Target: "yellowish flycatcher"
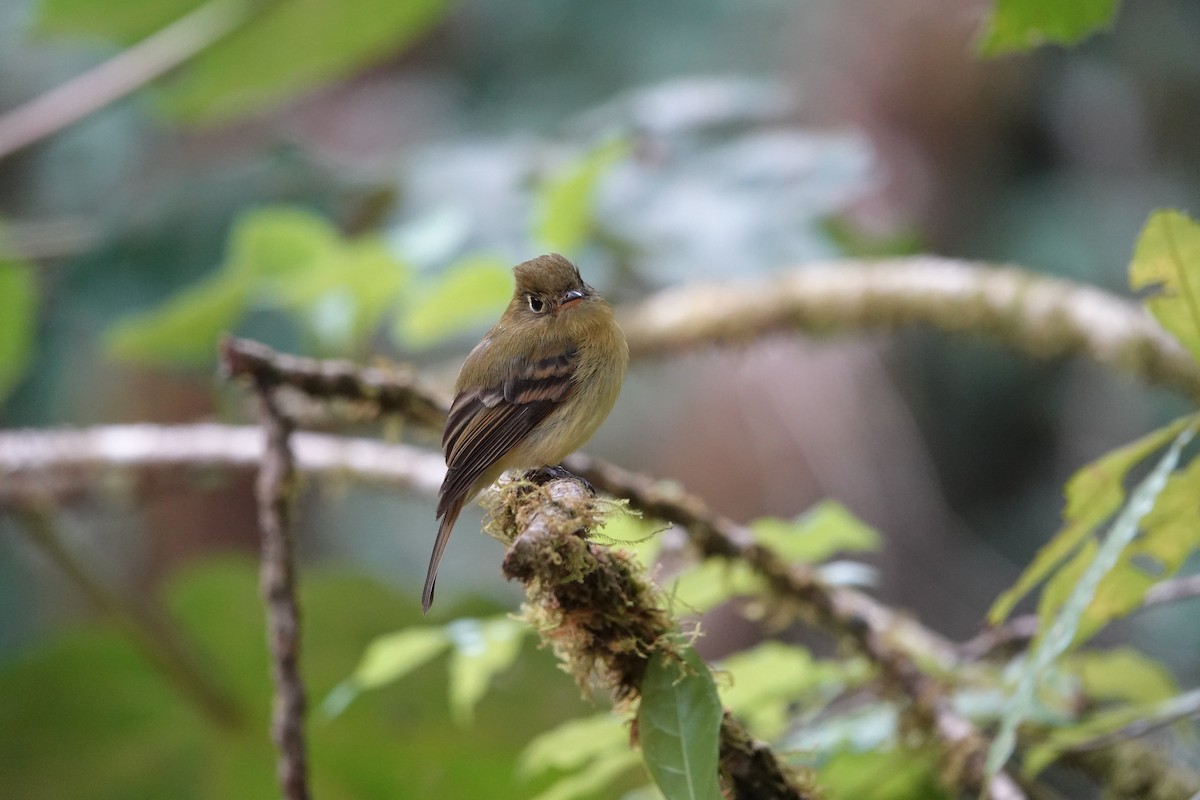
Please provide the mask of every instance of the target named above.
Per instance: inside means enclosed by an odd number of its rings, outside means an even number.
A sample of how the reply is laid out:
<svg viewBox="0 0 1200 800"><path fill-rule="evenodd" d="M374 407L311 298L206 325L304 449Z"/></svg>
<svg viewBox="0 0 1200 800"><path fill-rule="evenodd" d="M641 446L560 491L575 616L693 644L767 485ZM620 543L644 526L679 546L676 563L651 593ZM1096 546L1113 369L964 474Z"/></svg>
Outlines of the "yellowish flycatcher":
<svg viewBox="0 0 1200 800"><path fill-rule="evenodd" d="M508 470L555 465L587 441L607 417L619 393L628 362L628 346L609 304L583 281L577 268L559 254L542 255L514 267L515 292L502 318L469 354L459 374L442 441L448 471L439 491L437 514L440 523L424 587L421 607L427 612L432 602L438 566L461 507Z"/></svg>

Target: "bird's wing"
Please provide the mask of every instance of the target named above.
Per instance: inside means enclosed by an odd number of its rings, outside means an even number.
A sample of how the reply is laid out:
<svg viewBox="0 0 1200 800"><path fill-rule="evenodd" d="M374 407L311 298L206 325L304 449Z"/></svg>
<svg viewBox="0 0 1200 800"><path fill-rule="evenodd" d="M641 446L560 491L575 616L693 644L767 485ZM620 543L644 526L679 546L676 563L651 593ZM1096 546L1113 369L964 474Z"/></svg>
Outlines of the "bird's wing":
<svg viewBox="0 0 1200 800"><path fill-rule="evenodd" d="M557 355L536 359L520 357L513 359L504 379L495 386L460 392L451 406L443 436L443 445L448 471L439 493L438 517L442 516L454 501L464 497L474 483L570 395L573 389L572 379L578 362L578 352L572 347Z"/></svg>

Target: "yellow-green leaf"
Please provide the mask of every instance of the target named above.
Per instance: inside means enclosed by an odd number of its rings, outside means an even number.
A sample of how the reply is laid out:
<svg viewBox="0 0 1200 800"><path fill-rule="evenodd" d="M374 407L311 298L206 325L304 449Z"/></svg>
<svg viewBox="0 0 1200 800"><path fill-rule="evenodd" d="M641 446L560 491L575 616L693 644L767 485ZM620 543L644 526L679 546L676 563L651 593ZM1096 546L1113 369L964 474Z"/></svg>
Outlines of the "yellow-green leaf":
<svg viewBox="0 0 1200 800"><path fill-rule="evenodd" d="M1106 520L1119 508L1125 497L1124 480L1129 470L1168 442L1193 421L1193 417L1184 417L1104 456L1079 470L1066 485L1066 503L1063 514L1065 525L1038 553L1014 586L1000 595L989 612L989 621L995 624L1002 622L1021 599L1048 576L1077 549L1094 529Z"/></svg>
<svg viewBox="0 0 1200 800"><path fill-rule="evenodd" d="M527 745L520 757L519 770L522 774L532 777L551 769L566 771L579 769L592 761L608 757L617 753L629 752L629 733L626 725L613 713L604 712L587 717L569 720L538 736Z"/></svg>
<svg viewBox="0 0 1200 800"><path fill-rule="evenodd" d="M497 258L474 256L458 262L447 269L434 284L411 297L403 313L396 321L396 334L401 341L412 347L428 346L456 333L491 324L498 320L512 294L513 288L511 270L507 264Z"/></svg>
<svg viewBox="0 0 1200 800"><path fill-rule="evenodd" d="M35 332L36 288L33 270L27 265L14 259L9 259L0 254L0 399L4 398L14 387L25 371L30 361Z"/></svg>
<svg viewBox="0 0 1200 800"><path fill-rule="evenodd" d="M750 527L758 542L771 548L787 561L811 563L824 560L839 552L875 550L879 546L880 538L877 532L856 517L842 505L834 501L826 501L792 521L765 518L754 521Z"/></svg>
<svg viewBox="0 0 1200 800"><path fill-rule="evenodd" d="M1041 0L995 0L993 9L979 42L981 53L992 56L1004 53L1029 50L1047 43L1072 44L1111 25L1117 10L1117 0L1071 0L1064 2Z"/></svg>
<svg viewBox="0 0 1200 800"><path fill-rule="evenodd" d="M454 647L450 661L450 699L452 714L461 725L473 720L474 708L485 693L492 678L510 666L519 654L524 634L530 630L527 625L507 617L486 620L463 618L450 623L446 629Z"/></svg>
<svg viewBox="0 0 1200 800"><path fill-rule="evenodd" d="M230 330L247 308L251 289L250 282L243 277L224 273L217 273L171 297L161 306L119 321L106 334L106 345L115 358L142 363L200 365L215 360L217 342L222 334Z"/></svg>
<svg viewBox="0 0 1200 800"><path fill-rule="evenodd" d="M233 273L279 282L278 286L285 286L297 277L304 274L320 261L334 256L340 244L338 232L328 220L309 210L287 206L269 206L247 212L238 219L230 236L225 269Z"/></svg>
<svg viewBox="0 0 1200 800"><path fill-rule="evenodd" d="M1174 696L1179 690L1177 683L1167 669L1159 662L1130 647L1122 647L1104 651L1087 651L1074 654L1065 660L1064 666L1079 675L1084 691L1092 701L1121 701L1131 703L1155 702Z"/></svg>
<svg viewBox="0 0 1200 800"><path fill-rule="evenodd" d="M720 688L720 696L731 711L746 721L757 736L772 740L786 729L790 705L818 687L840 685L853 675L846 663L817 662L805 648L768 640L752 649L726 657L720 664L721 671L730 677Z"/></svg>
<svg viewBox="0 0 1200 800"><path fill-rule="evenodd" d="M594 223L594 196L598 182L629 150L629 143L624 140L613 140L600 145L547 180L538 191L537 208L536 239L545 249L570 254L577 252L591 234Z"/></svg>
<svg viewBox="0 0 1200 800"><path fill-rule="evenodd" d="M1130 267L1130 284L1135 291L1150 289L1155 291L1146 302L1147 307L1163 327L1173 334L1191 354L1200 363L1200 224L1179 211L1156 211L1147 222L1138 240Z"/></svg>

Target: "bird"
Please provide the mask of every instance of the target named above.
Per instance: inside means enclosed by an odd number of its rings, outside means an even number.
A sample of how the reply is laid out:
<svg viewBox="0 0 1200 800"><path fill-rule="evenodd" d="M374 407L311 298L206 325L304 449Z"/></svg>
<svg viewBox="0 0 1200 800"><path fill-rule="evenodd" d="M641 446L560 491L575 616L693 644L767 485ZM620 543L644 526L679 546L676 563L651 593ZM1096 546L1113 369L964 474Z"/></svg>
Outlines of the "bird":
<svg viewBox="0 0 1200 800"><path fill-rule="evenodd" d="M515 265L513 296L500 320L469 353L458 376L442 439L447 472L439 490L436 517L440 521L422 594L422 611L426 614L432 604L438 568L461 508L508 470L554 466L589 440L609 414L618 397L628 363L628 345L610 305L583 280L577 267L561 255L552 252Z"/></svg>

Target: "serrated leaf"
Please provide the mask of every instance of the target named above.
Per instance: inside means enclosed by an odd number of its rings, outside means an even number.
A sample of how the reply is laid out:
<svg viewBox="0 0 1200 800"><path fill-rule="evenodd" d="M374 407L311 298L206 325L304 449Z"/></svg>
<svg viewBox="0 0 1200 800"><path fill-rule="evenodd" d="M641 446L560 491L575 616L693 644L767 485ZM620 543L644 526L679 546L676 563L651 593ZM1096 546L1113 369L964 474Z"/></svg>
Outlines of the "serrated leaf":
<svg viewBox="0 0 1200 800"><path fill-rule="evenodd" d="M1157 290L1144 303L1162 326L1176 337L1200 364L1200 224L1179 211L1156 211L1148 220L1139 237L1130 266L1130 284L1135 291L1150 289Z"/></svg>
<svg viewBox="0 0 1200 800"><path fill-rule="evenodd" d="M601 144L545 181L538 189L536 201L537 205L536 239L544 249L570 254L577 252L589 236L594 226L594 198L596 187L603 176L629 152L630 144L622 139Z"/></svg>
<svg viewBox="0 0 1200 800"><path fill-rule="evenodd" d="M34 340L37 300L34 274L31 267L14 259L6 259L0 253L0 400L7 396L22 376L30 363Z"/></svg>
<svg viewBox="0 0 1200 800"><path fill-rule="evenodd" d="M1051 43L1067 45L1075 43L1096 32L1110 27L1117 12L1118 0L1071 0L1067 2L1046 2L1042 0L995 0L993 10L979 40L979 48L984 55L993 56L1011 52L1027 51L1041 45Z"/></svg>
<svg viewBox="0 0 1200 800"><path fill-rule="evenodd" d="M118 359L151 364L170 364L201 365L210 362L215 356L217 343L221 335L232 328L249 306L251 287L249 280L225 273L218 273L172 296L157 308L120 320L105 335L106 348Z"/></svg>
<svg viewBox="0 0 1200 800"><path fill-rule="evenodd" d="M1083 571L1067 599L1047 630L1036 640L1019 676L1016 691L990 748L986 766L989 779L999 771L1009 759L1015 746L1017 726L1034 711L1038 685L1043 674L1074 642L1087 609L1091 603L1102 580L1118 562L1122 551L1137 534L1141 520L1149 513L1178 463L1183 449L1195 435L1195 420L1189 420L1190 424L1176 436L1170 447L1147 476L1134 490L1090 562Z"/></svg>
<svg viewBox="0 0 1200 800"><path fill-rule="evenodd" d="M787 561L812 563L824 560L839 552L866 551L877 549L880 542L879 534L860 520L841 504L834 501L824 501L792 522L768 517L751 522L750 528L758 542L771 548Z"/></svg>
<svg viewBox="0 0 1200 800"><path fill-rule="evenodd" d="M1013 587L1001 594L990 609L988 619L993 625L1002 622L1022 598L1049 575L1082 544L1093 530L1107 519L1119 508L1125 497L1124 480L1128 471L1177 435L1192 421L1190 417L1184 417L1108 454L1077 471L1066 485L1066 506L1063 513L1065 525L1037 554Z"/></svg>
<svg viewBox="0 0 1200 800"><path fill-rule="evenodd" d="M444 0L277 0L257 8L239 28L199 54L167 80L161 90L160 105L168 114L189 122L224 123L241 116L259 114L306 91L349 76L372 63L402 51L431 29L441 18L447 5Z"/></svg>
<svg viewBox="0 0 1200 800"><path fill-rule="evenodd" d="M518 769L523 775L532 777L551 769L567 771L578 769L592 761L609 757L618 753L629 753L629 734L626 726L614 713L604 712L587 717L569 720L537 737L528 744L521 755Z"/></svg>
<svg viewBox="0 0 1200 800"><path fill-rule="evenodd" d="M656 784L668 800L721 800L718 778L718 739L723 713L714 683L707 667L692 648L686 648L681 661L657 651L651 658L642 683L638 719L639 733L644 761Z"/></svg>
<svg viewBox="0 0 1200 800"><path fill-rule="evenodd" d="M449 666L451 711L460 725L472 721L475 707L485 693L492 678L511 665L519 655L524 636L530 629L524 624L506 617L487 620L459 619L447 626L446 631L454 646Z"/></svg>
<svg viewBox="0 0 1200 800"><path fill-rule="evenodd" d="M413 347L426 347L456 333L487 325L498 320L513 292L513 280L509 266L496 258L474 256L460 261L448 268L433 285L413 296L396 322L395 332L401 342Z"/></svg>

